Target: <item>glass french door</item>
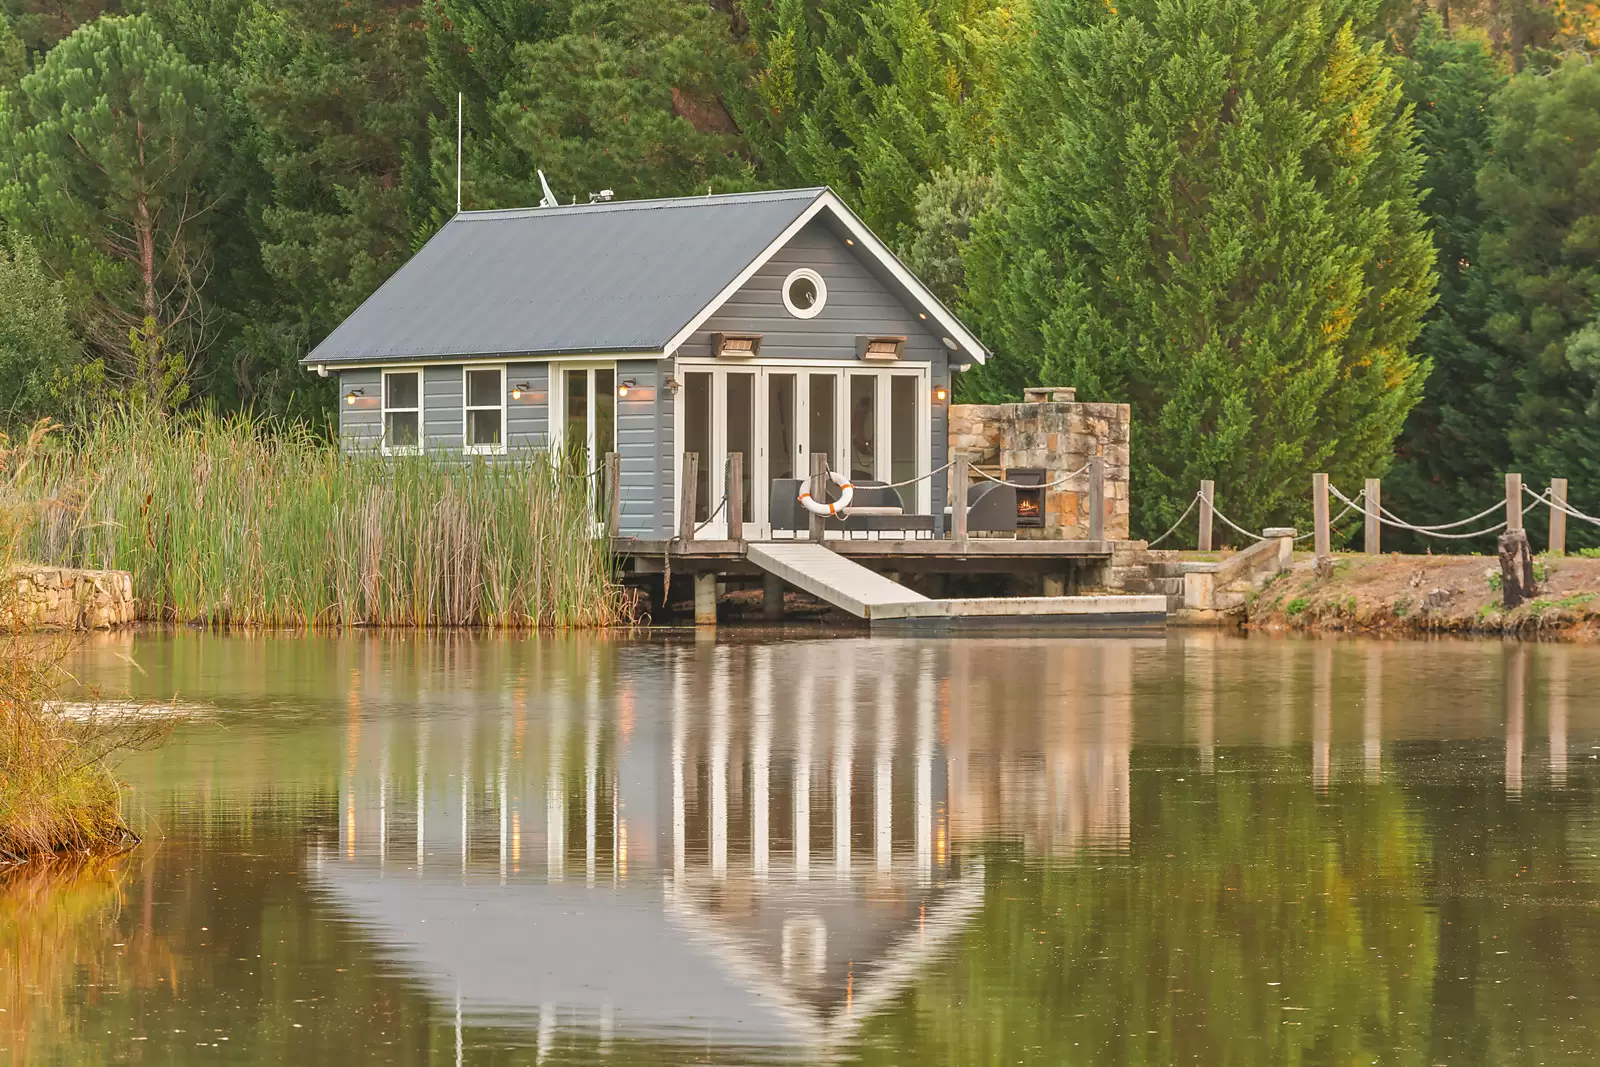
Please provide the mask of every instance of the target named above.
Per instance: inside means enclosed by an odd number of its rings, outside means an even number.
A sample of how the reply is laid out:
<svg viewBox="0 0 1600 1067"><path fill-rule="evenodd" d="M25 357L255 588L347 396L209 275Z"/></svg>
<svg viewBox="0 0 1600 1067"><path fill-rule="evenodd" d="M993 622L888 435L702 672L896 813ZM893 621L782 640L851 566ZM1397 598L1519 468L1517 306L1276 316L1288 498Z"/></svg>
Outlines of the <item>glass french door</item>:
<svg viewBox="0 0 1600 1067"><path fill-rule="evenodd" d="M591 511L601 520L603 477L600 473L607 454L616 450L616 373L614 364L579 365L557 363L551 365L558 395L552 409L557 459L573 474L589 476Z"/></svg>
<svg viewBox="0 0 1600 1067"><path fill-rule="evenodd" d="M699 454L695 518L701 538L714 539L727 536L727 509L717 510L725 495L727 457L734 452L743 454L743 517L747 539L771 536L769 514L772 482L809 476L811 452L826 453L831 469L848 472L853 481L905 482L928 469L929 423L928 376L925 368L860 368L859 364L816 365L786 362L781 364L726 366L680 363L681 451ZM900 489L909 508L926 514L932 497L925 482Z"/></svg>

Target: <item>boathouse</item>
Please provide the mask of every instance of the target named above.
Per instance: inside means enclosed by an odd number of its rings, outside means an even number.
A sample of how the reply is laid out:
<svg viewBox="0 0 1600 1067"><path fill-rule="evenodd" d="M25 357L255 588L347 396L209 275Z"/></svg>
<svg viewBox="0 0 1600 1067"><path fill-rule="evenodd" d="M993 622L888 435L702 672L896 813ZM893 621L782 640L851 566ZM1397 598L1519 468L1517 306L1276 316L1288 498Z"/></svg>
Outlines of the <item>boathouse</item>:
<svg viewBox="0 0 1600 1067"><path fill-rule="evenodd" d="M727 456L743 457L743 533L759 539L772 531L772 482L808 476L808 453L822 453L855 481L908 482L946 464L950 375L987 358L984 347L832 191L811 189L459 213L308 356L304 364L339 380L341 440L347 449L499 456L522 448L553 449L596 471L613 450L620 455L618 535L666 539L679 529L684 453L697 455L696 521L707 539L725 535L727 515L716 513ZM946 490L943 475L906 486L905 511L942 515Z"/></svg>

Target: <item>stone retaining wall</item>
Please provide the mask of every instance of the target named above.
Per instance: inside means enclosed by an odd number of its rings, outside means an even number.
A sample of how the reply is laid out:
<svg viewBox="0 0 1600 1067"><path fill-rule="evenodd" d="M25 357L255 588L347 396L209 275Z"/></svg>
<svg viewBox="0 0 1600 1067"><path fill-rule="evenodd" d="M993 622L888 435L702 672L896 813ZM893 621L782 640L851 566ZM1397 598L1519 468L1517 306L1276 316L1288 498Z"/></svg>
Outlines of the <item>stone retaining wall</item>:
<svg viewBox="0 0 1600 1067"><path fill-rule="evenodd" d="M65 568L22 566L11 570L4 600L0 602L0 625L16 625L35 630L96 630L113 628L133 623L137 617L130 575L122 571L96 571Z"/></svg>

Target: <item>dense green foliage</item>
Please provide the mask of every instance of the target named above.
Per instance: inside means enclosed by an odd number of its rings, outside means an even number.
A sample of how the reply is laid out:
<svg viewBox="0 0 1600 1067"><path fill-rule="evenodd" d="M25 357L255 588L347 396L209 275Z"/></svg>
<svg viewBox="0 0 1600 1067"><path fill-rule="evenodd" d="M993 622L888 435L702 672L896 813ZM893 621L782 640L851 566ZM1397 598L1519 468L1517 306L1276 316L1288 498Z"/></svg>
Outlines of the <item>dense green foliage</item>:
<svg viewBox="0 0 1600 1067"><path fill-rule="evenodd" d="M21 239L10 249L0 248L0 420L16 424L40 418L60 407L63 394L81 381L82 351L69 327L66 303L59 284L49 279L33 244Z"/></svg>
<svg viewBox="0 0 1600 1067"><path fill-rule="evenodd" d="M1073 383L1084 397L1133 403L1135 532L1156 533L1210 476L1231 516L1252 525L1304 519L1307 474L1325 468L1347 489L1394 464L1388 499L1412 519L1451 519L1493 495L1503 469L1573 478L1573 500L1600 506L1600 444L1593 429L1600 368L1593 195L1600 107L1588 61L1561 57L1600 44L1593 0L1521 0L1430 8L1413 0L1209 0L1184 6L1080 0L435 0L0 0L0 228L29 239L64 304L71 340L30 325L28 344L9 339L4 419L79 411L130 396L164 407L250 408L325 428L334 391L296 363L456 210L456 103L464 104L463 207L537 203L541 169L563 203L609 187L622 199L801 184L831 184L987 339L997 357L961 387L967 398L1015 397L1025 384ZM75 386L39 392L69 370Z"/></svg>

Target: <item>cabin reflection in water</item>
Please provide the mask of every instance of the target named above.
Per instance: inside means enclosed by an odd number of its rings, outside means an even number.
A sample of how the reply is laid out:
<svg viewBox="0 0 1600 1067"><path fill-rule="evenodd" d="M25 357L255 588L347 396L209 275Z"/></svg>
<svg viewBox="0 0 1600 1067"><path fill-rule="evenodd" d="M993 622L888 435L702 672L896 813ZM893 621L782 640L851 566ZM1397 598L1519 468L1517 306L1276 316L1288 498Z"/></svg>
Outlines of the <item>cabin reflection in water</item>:
<svg viewBox="0 0 1600 1067"><path fill-rule="evenodd" d="M537 661L520 689L476 707L422 708L420 716L351 717L338 832L315 848L311 862L325 891L442 1001L474 1020L538 1025L541 1045L560 1027L765 1047L835 1047L958 935L983 902L983 867L960 848L1007 827L1032 851L1127 846L1132 645L1089 642L1042 657L1024 641L927 644L885 640L768 645L590 646L585 655Z"/></svg>

